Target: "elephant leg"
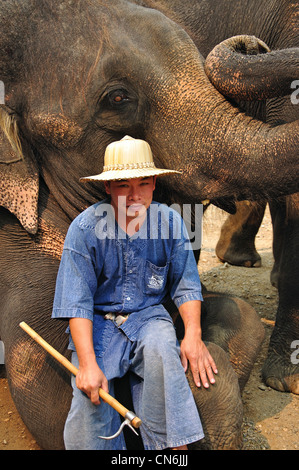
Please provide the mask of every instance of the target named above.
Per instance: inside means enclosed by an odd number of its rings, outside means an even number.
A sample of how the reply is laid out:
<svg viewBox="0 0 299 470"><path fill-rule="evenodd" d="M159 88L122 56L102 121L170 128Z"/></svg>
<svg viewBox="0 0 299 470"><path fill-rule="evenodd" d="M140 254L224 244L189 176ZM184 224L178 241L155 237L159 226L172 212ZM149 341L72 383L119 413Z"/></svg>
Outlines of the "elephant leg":
<svg viewBox="0 0 299 470"><path fill-rule="evenodd" d="M204 431L205 439L187 446L192 450L237 450L242 448L242 431L243 409L238 378L234 371L227 355L223 349L212 343L207 343L207 346L218 367L219 371L216 378L216 383L207 390L202 387L198 388L194 383L191 371L188 369L186 375L198 408ZM130 377L128 373L124 377L115 380L115 385L116 397L121 403L129 409L133 409L133 405L130 390ZM125 428L124 432L127 448L129 450L142 450L143 446L141 438L132 433L129 429Z"/></svg>
<svg viewBox="0 0 299 470"><path fill-rule="evenodd" d="M264 327L254 309L246 302L241 299L220 293L203 292L204 301L202 304L202 336L204 341L214 343L219 346L227 353L234 370L238 378L241 391L242 392L247 382L265 335ZM179 340L183 338L184 334L184 326L180 316L168 305L165 305L169 312L173 315L177 336Z"/></svg>
<svg viewBox="0 0 299 470"><path fill-rule="evenodd" d="M190 368L187 372L187 378L199 411L203 427L205 438L187 447L192 450L240 450L242 447L242 431L243 409L238 379L229 361L227 354L218 345L211 343L206 343L209 350L217 365L219 371L217 375L215 384L206 389L195 385Z"/></svg>
<svg viewBox="0 0 299 470"><path fill-rule="evenodd" d="M274 200L269 203L270 211L272 220L273 232L273 252L274 262L273 267L271 271L270 278L271 283L274 287L278 288L279 271L280 267L281 256L283 251L284 238L284 234L286 215L286 207L285 198L278 200Z"/></svg>
<svg viewBox="0 0 299 470"><path fill-rule="evenodd" d="M8 350L6 368L10 392L16 407L24 423L39 445L44 450L64 450L63 433L64 425L71 399L70 375L54 359L32 340L27 338L24 332ZM64 324L56 329L58 338L63 335ZM55 325L53 325L51 333L55 333ZM52 342L43 332L43 337ZM28 325L34 323L27 319ZM36 330L40 333L40 329L36 326Z"/></svg>
<svg viewBox="0 0 299 470"><path fill-rule="evenodd" d="M212 293L208 292L204 294L204 299L202 317L202 334L205 341L213 342L222 348L228 355L233 368L238 378L241 392L242 392L249 378L254 363L258 354L265 335L264 328L258 316L253 308L246 302L238 298L232 297L224 294Z"/></svg>
<svg viewBox="0 0 299 470"><path fill-rule="evenodd" d="M298 248L299 232L299 193L287 197L278 204L272 205L272 215L275 219L274 226L274 252L276 259L276 279L279 296L279 301L274 330L271 336L269 346L267 358L263 367L263 378L266 384L277 390L299 394L299 374L298 353L296 357L296 347L298 351L299 329L299 291L298 287L299 271L299 252Z"/></svg>
<svg viewBox="0 0 299 470"><path fill-rule="evenodd" d="M202 325L203 339L207 344L211 354L215 361L219 372L215 377L217 382L208 389L195 386L190 370L187 371L187 377L195 399L203 425L205 435L204 439L189 446L190 449L240 449L242 445L242 425L243 415L241 393L248 379L264 337L264 329L254 309L248 304L240 299L231 297L221 294L205 293L202 308ZM132 404L129 389L128 378L122 377L116 384L116 394L118 398L127 408L132 409ZM184 324L172 301L168 299L165 306L173 318L178 339L182 339L184 335ZM142 442L129 432L126 438L128 449L142 449Z"/></svg>
<svg viewBox="0 0 299 470"><path fill-rule="evenodd" d="M65 321L51 320L51 311L58 265L58 252L56 259L54 255L58 238L50 230L46 231L44 222L40 218L40 230L34 238L23 230L17 220L7 210L0 208L1 239L0 246L0 257L3 268L0 280L1 318L0 333L5 346L5 364L11 396L24 423L43 450L59 450L63 448L63 433L64 423L71 401L71 390L69 373L27 335L19 326L20 321L24 321L61 353L67 356L68 336L65 332L67 325Z"/></svg>
<svg viewBox="0 0 299 470"><path fill-rule="evenodd" d="M255 202L243 201L237 203L237 214L229 215L222 227L220 237L216 247L216 254L221 261L229 263L233 265L249 267L259 267L261 264L261 258L255 247L255 238L263 219L266 203L262 202Z"/></svg>
<svg viewBox="0 0 299 470"><path fill-rule="evenodd" d="M209 387L209 389L195 387L190 371L187 376L199 410L205 434L204 440L194 444L189 448L200 449L237 449L241 447L242 407L240 395L243 390L248 379L262 342L264 338L264 329L254 309L248 304L240 299L231 297L224 294L204 293L204 301L202 305L202 334L204 341L208 343L211 354L215 361L219 372L216 376L216 384ZM178 340L184 337L184 325L179 315L173 314Z"/></svg>

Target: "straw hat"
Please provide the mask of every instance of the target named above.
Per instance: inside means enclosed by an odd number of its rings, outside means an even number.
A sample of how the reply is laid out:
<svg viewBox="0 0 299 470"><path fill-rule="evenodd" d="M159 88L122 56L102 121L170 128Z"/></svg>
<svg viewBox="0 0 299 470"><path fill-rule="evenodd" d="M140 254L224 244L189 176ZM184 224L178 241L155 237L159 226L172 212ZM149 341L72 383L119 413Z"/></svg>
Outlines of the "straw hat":
<svg viewBox="0 0 299 470"><path fill-rule="evenodd" d="M123 180L142 177L157 176L181 172L173 170L156 168L155 163L154 165L151 149L148 143L143 140L133 138L129 136L126 136L119 141L113 142L107 146L105 153L103 172L97 175L80 178L80 181L104 181Z"/></svg>

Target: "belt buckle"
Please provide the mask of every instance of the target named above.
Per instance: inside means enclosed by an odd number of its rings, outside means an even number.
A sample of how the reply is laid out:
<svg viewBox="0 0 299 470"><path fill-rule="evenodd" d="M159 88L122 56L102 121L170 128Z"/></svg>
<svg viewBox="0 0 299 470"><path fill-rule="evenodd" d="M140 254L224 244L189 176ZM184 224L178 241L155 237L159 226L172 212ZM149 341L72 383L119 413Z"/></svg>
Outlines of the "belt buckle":
<svg viewBox="0 0 299 470"><path fill-rule="evenodd" d="M112 320L116 325L118 327L120 326L127 320L128 316L128 315L123 316L121 315L109 312L103 317L106 319Z"/></svg>

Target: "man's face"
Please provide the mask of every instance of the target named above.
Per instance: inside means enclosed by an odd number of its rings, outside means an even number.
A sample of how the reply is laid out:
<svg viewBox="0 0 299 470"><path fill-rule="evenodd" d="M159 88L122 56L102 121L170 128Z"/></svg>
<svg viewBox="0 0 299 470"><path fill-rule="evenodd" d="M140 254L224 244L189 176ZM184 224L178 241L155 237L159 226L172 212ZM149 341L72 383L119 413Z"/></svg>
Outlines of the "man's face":
<svg viewBox="0 0 299 470"><path fill-rule="evenodd" d="M147 209L151 204L155 187L156 177L146 177L144 178L137 178L117 181L105 182L105 187L106 191L111 197L111 203L115 211L116 217L119 215L125 215L127 219L132 219L143 216Z"/></svg>

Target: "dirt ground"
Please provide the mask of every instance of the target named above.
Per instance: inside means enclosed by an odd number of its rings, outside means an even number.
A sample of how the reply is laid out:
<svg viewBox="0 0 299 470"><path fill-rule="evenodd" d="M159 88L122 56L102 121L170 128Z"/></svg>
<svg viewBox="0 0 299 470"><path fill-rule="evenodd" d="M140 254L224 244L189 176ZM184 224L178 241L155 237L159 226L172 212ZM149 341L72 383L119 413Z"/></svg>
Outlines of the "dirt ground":
<svg viewBox="0 0 299 470"><path fill-rule="evenodd" d="M210 207L204 216L202 253L199 268L202 280L208 289L231 293L244 299L255 308L264 325L266 336L259 355L253 369L249 380L243 393L244 417L244 450L299 450L299 396L278 392L265 386L261 379L261 367L266 356L269 339L273 326L277 304L277 293L270 283L270 273L273 261L272 254L272 231L271 222L268 209L265 216L256 240L256 246L262 258L262 268L242 268L221 264L215 254L215 248L219 235L222 223L227 215L214 207ZM0 450L39 450L39 446L27 430L15 408L9 392L4 366L0 366Z"/></svg>

